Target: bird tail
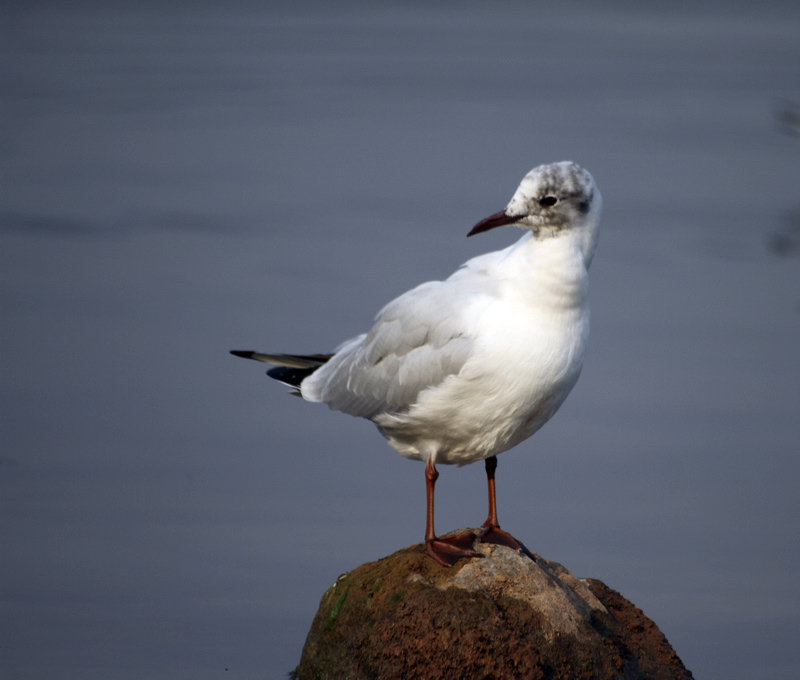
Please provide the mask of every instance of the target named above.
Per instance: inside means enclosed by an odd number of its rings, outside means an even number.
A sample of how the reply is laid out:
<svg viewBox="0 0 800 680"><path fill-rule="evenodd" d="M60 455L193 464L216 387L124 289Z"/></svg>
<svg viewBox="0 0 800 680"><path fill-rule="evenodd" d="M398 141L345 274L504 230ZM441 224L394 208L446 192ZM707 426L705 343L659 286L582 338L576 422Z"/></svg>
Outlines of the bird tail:
<svg viewBox="0 0 800 680"><path fill-rule="evenodd" d="M231 354L240 357L259 361L277 366L267 371L268 376L293 388L295 394L300 394L299 387L303 380L310 375L331 358L332 354L325 355L321 354L310 355L268 354L249 351L232 350Z"/></svg>

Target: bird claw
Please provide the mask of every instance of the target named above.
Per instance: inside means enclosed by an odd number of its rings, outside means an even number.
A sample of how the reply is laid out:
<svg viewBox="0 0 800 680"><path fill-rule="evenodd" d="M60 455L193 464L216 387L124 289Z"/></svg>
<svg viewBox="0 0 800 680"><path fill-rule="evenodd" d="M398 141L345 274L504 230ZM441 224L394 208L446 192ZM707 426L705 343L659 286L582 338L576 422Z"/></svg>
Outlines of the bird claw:
<svg viewBox="0 0 800 680"><path fill-rule="evenodd" d="M496 526L484 525L477 538L479 542L496 544L511 548L520 554L529 557L531 560L536 561L534 555L519 541L510 534Z"/></svg>
<svg viewBox="0 0 800 680"><path fill-rule="evenodd" d="M455 565L458 560L463 558L478 557L484 557L484 555L473 548L475 536L472 532L463 532L465 533L450 536L440 537L436 537L426 541L426 548L429 555L439 563L447 567Z"/></svg>

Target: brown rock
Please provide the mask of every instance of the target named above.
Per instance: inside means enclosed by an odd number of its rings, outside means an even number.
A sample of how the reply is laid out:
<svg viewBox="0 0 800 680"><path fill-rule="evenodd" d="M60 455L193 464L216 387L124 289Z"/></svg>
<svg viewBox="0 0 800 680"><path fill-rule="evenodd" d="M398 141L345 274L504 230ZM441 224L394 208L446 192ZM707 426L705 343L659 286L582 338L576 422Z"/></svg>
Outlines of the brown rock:
<svg viewBox="0 0 800 680"><path fill-rule="evenodd" d="M462 560L454 567L445 569L427 556L422 544L408 547L378 561L365 564L342 576L324 595L306 641L296 675L300 680L523 679L616 680L689 680L693 679L655 624L619 594L595 579L578 579L559 564L537 556L535 562L503 546L475 544L487 557Z"/></svg>

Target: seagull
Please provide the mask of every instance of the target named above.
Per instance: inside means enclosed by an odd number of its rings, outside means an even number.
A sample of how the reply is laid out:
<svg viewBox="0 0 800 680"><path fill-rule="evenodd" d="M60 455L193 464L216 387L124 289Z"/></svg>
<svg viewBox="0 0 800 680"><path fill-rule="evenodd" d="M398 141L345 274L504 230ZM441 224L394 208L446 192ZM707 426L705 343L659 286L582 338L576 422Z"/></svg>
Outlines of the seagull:
<svg viewBox="0 0 800 680"><path fill-rule="evenodd" d="M370 331L344 342L333 354L297 355L232 350L234 355L276 365L266 373L289 387L306 401L325 403L332 409L370 420L399 454L425 462L427 510L425 540L427 554L444 566L453 566L459 559L484 556L474 546L475 540L507 546L534 559L522 543L499 527L495 491L496 456L530 437L554 415L578 380L584 360L589 333L588 272L598 239L602 200L591 174L575 163L567 161L534 167L523 179L506 208L475 224L467 237L509 224L526 232L514 245L470 259L446 280L423 283L388 303L377 315ZM489 513L477 536L470 531L439 537L434 531L434 494L438 464L462 465L485 460Z"/></svg>

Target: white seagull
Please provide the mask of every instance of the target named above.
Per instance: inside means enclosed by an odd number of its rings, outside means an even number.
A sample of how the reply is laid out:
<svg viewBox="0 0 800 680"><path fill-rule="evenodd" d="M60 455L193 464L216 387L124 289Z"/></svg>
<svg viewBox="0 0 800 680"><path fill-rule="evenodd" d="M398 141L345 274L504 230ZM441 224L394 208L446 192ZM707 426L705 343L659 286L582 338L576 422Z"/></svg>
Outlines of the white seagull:
<svg viewBox="0 0 800 680"><path fill-rule="evenodd" d="M524 178L505 209L479 222L467 236L505 225L515 225L526 232L513 246L472 258L446 280L423 283L387 304L378 314L371 330L344 343L332 355L295 355L232 351L235 355L277 365L267 375L287 384L306 401L326 403L331 408L372 421L395 450L405 457L426 462L427 516L425 543L430 557L449 567L463 557L482 557L474 548L474 533L437 537L434 530L434 489L437 476L436 463L465 465L484 459L488 483L489 513L476 540L504 545L531 556L525 546L498 526L495 496L496 456L531 436L553 416L578 380L583 364L589 332L588 271L597 243L602 200L590 173L571 161L534 167Z"/></svg>

